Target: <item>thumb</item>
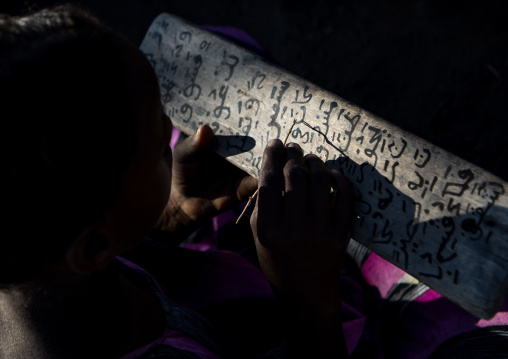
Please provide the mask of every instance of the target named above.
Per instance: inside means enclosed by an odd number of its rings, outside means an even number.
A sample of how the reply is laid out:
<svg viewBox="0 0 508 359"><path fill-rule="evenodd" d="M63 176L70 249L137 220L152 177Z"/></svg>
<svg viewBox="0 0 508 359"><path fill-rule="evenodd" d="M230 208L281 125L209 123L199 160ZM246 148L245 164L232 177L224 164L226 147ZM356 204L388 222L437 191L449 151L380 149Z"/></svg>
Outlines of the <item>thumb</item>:
<svg viewBox="0 0 508 359"><path fill-rule="evenodd" d="M194 137L195 145L198 151L205 149L211 146L212 146L213 142L214 135L213 131L209 126L205 124L206 125L202 125L192 137Z"/></svg>
<svg viewBox="0 0 508 359"><path fill-rule="evenodd" d="M173 156L175 161L180 162L192 162L198 160L206 153L211 151L213 143L214 134L212 129L207 125L202 125L195 134L178 143L175 147L174 154Z"/></svg>
<svg viewBox="0 0 508 359"><path fill-rule="evenodd" d="M237 197L241 202L249 197L255 192L258 187L258 180L255 178L249 175L248 175L241 179L241 180L237 188Z"/></svg>

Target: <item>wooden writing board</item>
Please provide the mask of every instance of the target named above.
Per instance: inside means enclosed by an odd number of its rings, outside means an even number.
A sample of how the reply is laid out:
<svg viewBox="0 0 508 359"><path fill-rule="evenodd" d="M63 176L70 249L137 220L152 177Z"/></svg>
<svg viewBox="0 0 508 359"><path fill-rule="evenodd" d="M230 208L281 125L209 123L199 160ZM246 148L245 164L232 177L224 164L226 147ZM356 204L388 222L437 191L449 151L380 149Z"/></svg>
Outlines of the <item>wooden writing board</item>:
<svg viewBox="0 0 508 359"><path fill-rule="evenodd" d="M177 17L162 13L151 25L140 48L154 67L159 80L164 108L177 127L187 134L193 133L202 124L209 124L217 135L217 153L253 176L258 176L264 147L271 138L283 139L295 118L297 122L288 140L300 144L306 153L317 153L329 167L341 170L355 185L358 218L355 223L352 237L357 241L478 317L488 318L494 315L504 301L508 288L508 199L506 182L475 166L312 84L269 63L259 56Z"/></svg>

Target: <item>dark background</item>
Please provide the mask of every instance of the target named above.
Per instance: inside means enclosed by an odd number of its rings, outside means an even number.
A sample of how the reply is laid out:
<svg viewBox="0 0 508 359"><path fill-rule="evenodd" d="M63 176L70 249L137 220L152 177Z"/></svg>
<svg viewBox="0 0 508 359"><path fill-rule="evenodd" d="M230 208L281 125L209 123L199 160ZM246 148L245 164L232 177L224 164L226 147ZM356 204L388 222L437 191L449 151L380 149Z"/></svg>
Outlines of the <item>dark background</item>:
<svg viewBox="0 0 508 359"><path fill-rule="evenodd" d="M139 45L151 21L161 12L168 12L182 17L198 25L224 25L240 27L255 38L273 57L280 66L396 124L401 127L482 167L508 181L508 120L508 1L354 0L291 0L267 0L249 1L227 0L116 0L112 1L84 0L76 2ZM1 0L0 12L17 14L63 2L37 0L28 2Z"/></svg>

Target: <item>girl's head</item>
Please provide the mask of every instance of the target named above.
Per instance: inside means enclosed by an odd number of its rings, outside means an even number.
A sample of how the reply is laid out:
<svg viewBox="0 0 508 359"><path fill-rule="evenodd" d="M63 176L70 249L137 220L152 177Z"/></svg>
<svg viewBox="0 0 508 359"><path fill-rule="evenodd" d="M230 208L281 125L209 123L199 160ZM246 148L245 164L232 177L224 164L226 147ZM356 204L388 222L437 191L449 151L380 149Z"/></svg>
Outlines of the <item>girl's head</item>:
<svg viewBox="0 0 508 359"><path fill-rule="evenodd" d="M17 283L33 278L51 266L61 268L62 262L75 271L87 273L107 266L112 257L144 236L159 217L169 196L171 174L170 153L167 149L172 125L162 111L156 78L149 64L140 52L126 40L101 24L87 13L68 5L23 17L0 16L0 117L2 152L2 199L3 213L0 243L0 284Z"/></svg>

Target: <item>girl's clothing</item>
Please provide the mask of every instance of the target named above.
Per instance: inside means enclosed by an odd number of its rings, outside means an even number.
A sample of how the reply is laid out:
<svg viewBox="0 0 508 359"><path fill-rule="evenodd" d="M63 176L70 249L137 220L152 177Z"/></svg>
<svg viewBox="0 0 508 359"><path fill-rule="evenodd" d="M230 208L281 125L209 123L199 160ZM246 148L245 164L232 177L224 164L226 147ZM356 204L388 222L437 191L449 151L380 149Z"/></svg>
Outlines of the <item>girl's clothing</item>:
<svg viewBox="0 0 508 359"><path fill-rule="evenodd" d="M273 333L268 333L271 326L277 326L275 299L272 291L261 270L238 254L224 251L200 252L184 248L173 248L164 246L148 239L140 247L127 254L131 259L141 262L153 271L153 275L137 264L124 258L117 258L122 272L136 284L152 293L160 304L166 318L166 329L158 339L126 355L123 359L144 358L180 358L173 353L184 352L189 358L191 354L201 358L218 358L225 353L227 357L242 358L252 357L261 358L284 358L284 337L272 338L277 336L277 328L272 328ZM357 308L345 302L343 302L343 325L348 347L352 350L357 345L364 327L364 318L361 307ZM225 341L237 328L240 332L238 336L257 336L256 341L262 342L265 335L271 339L272 346L264 345L265 350L261 353ZM353 298L361 288L346 276L340 279L348 292L348 298ZM225 328L217 328L217 324L222 327L222 321L226 321ZM230 319L237 315L237 321ZM182 273L176 273L180 269Z"/></svg>
<svg viewBox="0 0 508 359"><path fill-rule="evenodd" d="M283 337L262 353L255 353L224 341L237 329L233 326L238 324L239 335L262 337L265 326L256 322L247 314L259 307L273 309L274 297L269 285L259 269L238 254L221 251L201 252L183 248L158 248L148 239L140 253L132 255L153 270L155 278L139 265L122 258L118 258L128 276L154 294L166 315L166 329L158 339L125 356L124 359L143 358L220 358L224 357L243 358L253 357L266 358L284 358ZM359 245L356 251L350 251L360 262L362 279L355 270L353 261L346 262L346 268L341 279L343 291L343 329L348 350L353 358L474 358L508 357L508 303L489 321L479 320L394 266ZM215 325L223 320L230 326L232 316L239 316L222 335ZM261 322L269 326L270 317L275 313L269 309ZM176 295L170 299L165 293L165 288ZM216 319L213 323L208 318ZM154 278L160 279L162 285ZM254 315L264 315L260 312Z"/></svg>
<svg viewBox="0 0 508 359"><path fill-rule="evenodd" d="M175 305L167 298L159 285L151 275L143 269L135 264L125 259L118 257L118 261L124 265L128 276L147 289L157 298L165 315L166 327L160 338L124 356L122 359L147 358L203 358L216 359L221 358L211 350L216 348L214 343L208 343L211 347L209 350L202 342L207 342L208 337L206 331L202 330L203 333L196 333L196 329L185 327L191 317L195 325L201 318L196 314L190 313L183 308ZM195 336L199 337L200 341L196 340Z"/></svg>

